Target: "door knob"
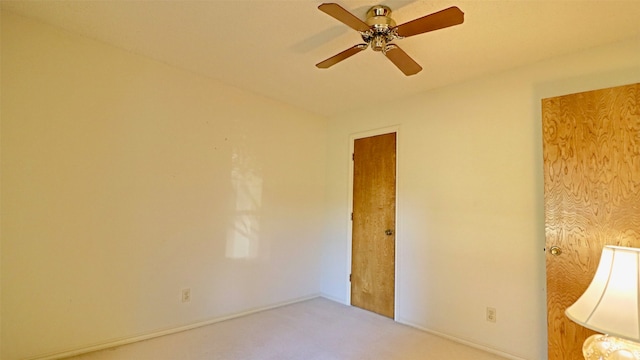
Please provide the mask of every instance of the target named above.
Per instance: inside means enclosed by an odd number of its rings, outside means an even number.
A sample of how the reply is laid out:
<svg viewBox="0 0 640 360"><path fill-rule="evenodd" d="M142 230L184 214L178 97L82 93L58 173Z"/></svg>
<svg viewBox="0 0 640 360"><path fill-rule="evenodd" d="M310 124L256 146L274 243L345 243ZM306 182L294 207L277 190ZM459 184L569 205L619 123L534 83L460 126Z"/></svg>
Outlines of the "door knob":
<svg viewBox="0 0 640 360"><path fill-rule="evenodd" d="M389 236L393 235L393 230L391 229L386 229L385 232L385 234Z"/></svg>
<svg viewBox="0 0 640 360"><path fill-rule="evenodd" d="M551 255L556 256L560 255L562 253L562 249L560 247L556 246L552 246L550 249L550 251Z"/></svg>

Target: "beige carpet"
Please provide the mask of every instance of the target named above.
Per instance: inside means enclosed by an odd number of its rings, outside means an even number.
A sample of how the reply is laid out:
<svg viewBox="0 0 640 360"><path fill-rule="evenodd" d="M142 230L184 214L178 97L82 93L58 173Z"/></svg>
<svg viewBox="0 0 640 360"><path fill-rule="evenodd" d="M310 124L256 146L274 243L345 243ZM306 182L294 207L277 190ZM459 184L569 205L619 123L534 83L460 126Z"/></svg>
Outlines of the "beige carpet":
<svg viewBox="0 0 640 360"><path fill-rule="evenodd" d="M395 322L390 319L356 308L347 306L322 298L311 300L257 313L184 332L70 358L76 360L209 360L217 359L234 360L254 359L301 360L388 359L497 360L504 358L453 342Z"/></svg>

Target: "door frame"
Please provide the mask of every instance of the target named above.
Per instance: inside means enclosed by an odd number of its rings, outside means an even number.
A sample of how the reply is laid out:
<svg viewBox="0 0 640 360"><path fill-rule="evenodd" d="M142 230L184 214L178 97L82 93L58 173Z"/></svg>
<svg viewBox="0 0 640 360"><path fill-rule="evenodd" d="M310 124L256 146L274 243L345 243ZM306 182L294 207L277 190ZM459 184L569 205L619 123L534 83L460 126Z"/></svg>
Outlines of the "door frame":
<svg viewBox="0 0 640 360"><path fill-rule="evenodd" d="M348 219L347 234L347 275L345 291L346 295L346 305L351 306L351 282L349 279L352 263L353 223L351 219L351 215L353 211L354 164L352 157L354 150L356 140L364 138L392 133L396 133L396 146L395 151L396 157L395 196L395 254L394 265L395 269L394 274L394 315L393 319L395 320L398 313L399 273L399 260L400 248L399 243L400 235L398 219L399 211L398 201L399 197L399 164L400 124L387 127L349 134L349 152L347 156L349 160L349 170L348 203L346 218Z"/></svg>

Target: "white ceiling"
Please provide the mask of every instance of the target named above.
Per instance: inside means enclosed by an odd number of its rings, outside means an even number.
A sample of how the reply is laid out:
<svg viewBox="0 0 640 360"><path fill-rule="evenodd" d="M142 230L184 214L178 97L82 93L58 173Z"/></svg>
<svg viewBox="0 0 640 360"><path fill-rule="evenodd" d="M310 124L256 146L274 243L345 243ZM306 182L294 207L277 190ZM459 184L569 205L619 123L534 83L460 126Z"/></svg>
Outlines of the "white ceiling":
<svg viewBox="0 0 640 360"><path fill-rule="evenodd" d="M394 10L392 16L398 24L456 5L465 13L465 22L460 25L400 40L396 42L425 69L418 74L407 78L381 54L368 50L325 70L316 69L316 63L360 42L360 34L316 9L322 1L311 0L157 1L90 0L86 1L1 1L2 9L40 20L223 82L320 114L329 116L365 106L383 106L387 102L436 88L587 48L634 37L640 41L640 0L616 1L557 0L553 1L529 0L441 0L427 1L385 0L381 2ZM361 18L375 1L338 0L339 4Z"/></svg>

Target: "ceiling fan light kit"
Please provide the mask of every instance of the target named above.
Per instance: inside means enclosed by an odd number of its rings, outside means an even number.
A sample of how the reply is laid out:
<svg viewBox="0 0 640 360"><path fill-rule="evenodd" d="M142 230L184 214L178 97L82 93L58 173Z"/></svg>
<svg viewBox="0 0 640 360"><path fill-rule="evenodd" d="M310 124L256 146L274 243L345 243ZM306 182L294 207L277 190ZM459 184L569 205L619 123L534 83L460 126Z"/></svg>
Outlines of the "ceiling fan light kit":
<svg viewBox="0 0 640 360"><path fill-rule="evenodd" d="M375 5L367 11L367 20L363 21L336 3L324 3L317 8L344 24L359 32L365 44L358 44L317 64L317 68L328 68L356 54L370 46L374 51L381 52L407 76L416 74L423 68L418 64L398 46L391 42L395 40L460 24L464 21L464 14L458 7L452 7L396 26L396 22L391 17L391 9L383 5Z"/></svg>

